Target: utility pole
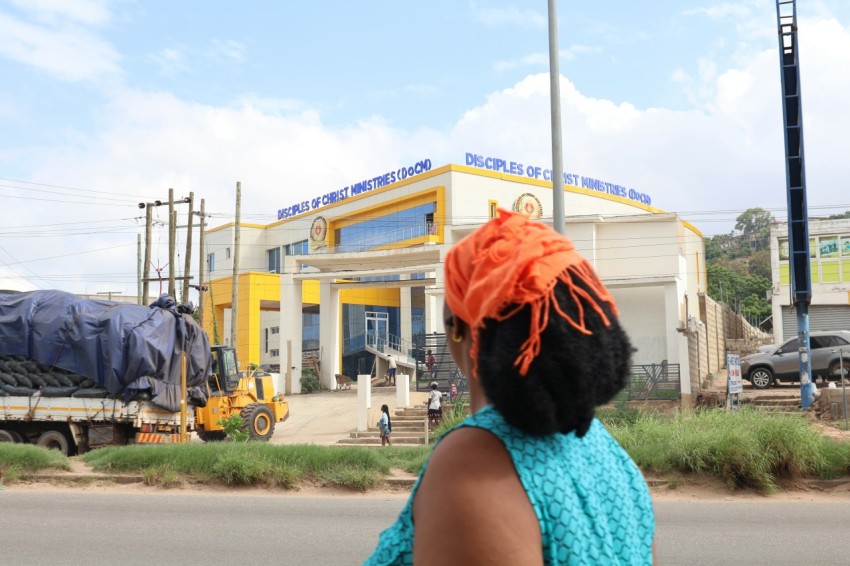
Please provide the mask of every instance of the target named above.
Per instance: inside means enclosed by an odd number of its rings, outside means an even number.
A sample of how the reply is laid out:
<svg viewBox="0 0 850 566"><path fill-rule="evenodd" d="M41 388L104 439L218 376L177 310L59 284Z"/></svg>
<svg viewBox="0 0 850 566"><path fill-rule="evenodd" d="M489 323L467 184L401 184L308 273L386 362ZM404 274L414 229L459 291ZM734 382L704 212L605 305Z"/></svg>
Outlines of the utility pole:
<svg viewBox="0 0 850 566"><path fill-rule="evenodd" d="M240 245L240 229L241 207L241 182L237 182L236 187L236 205L234 235L233 265L232 278L231 320L231 338L230 336L231 347L236 348L237 344L237 330L238 286L239 253Z"/></svg>
<svg viewBox="0 0 850 566"><path fill-rule="evenodd" d="M199 222L199 256L198 279L198 292L199 296L198 300L199 320L200 325L203 326L204 314L204 283L205 279L204 275L206 258L205 253L204 239L205 235L205 199L201 199L200 203Z"/></svg>
<svg viewBox="0 0 850 566"><path fill-rule="evenodd" d="M552 178L553 204L553 228L560 234L565 234L564 218L565 212L564 201L563 156L561 130L561 114L559 81L560 77L559 66L559 55L557 29L557 13L556 0L548 0L549 48L550 70L550 95L551 117L551 130L553 166Z"/></svg>
<svg viewBox="0 0 850 566"><path fill-rule="evenodd" d="M190 192L188 199L189 209L188 213L187 230L186 248L184 268L184 275L181 300L182 304L187 304L189 301L189 276L191 268L191 250L192 242L193 220L193 215L194 193Z"/></svg>
<svg viewBox="0 0 850 566"><path fill-rule="evenodd" d="M152 208L161 206L165 203L159 199L152 202L140 202L137 207L146 209L146 215L144 265L142 271L142 290L141 295L143 305L149 300L150 267L151 251L152 212ZM190 198L186 197L175 203L173 196L173 189L169 189L169 265L169 289L168 294L177 300L176 296L174 262L176 231L176 213L174 209L175 204L190 203ZM181 280L192 279L187 274Z"/></svg>
<svg viewBox="0 0 850 566"><path fill-rule="evenodd" d="M142 285L141 304L147 304L149 297L149 281L150 271L151 249L152 215L152 203L140 203L139 206L146 209L145 243L144 262L142 273Z"/></svg>
<svg viewBox="0 0 850 566"><path fill-rule="evenodd" d="M174 207L173 188L169 188L169 199L168 203L169 207L168 211L169 217L168 247L169 257L169 273L168 292L169 296L177 300L176 294L175 277L175 251L176 229L176 221Z"/></svg>
<svg viewBox="0 0 850 566"><path fill-rule="evenodd" d="M142 249L141 234L137 234L137 304L141 305L144 304L142 298Z"/></svg>

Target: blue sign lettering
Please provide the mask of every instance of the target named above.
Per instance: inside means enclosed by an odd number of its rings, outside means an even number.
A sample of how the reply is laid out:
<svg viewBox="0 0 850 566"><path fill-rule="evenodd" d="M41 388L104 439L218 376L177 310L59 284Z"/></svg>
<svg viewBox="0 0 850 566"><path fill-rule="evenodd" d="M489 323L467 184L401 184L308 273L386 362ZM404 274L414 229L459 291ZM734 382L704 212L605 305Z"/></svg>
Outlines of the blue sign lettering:
<svg viewBox="0 0 850 566"><path fill-rule="evenodd" d="M465 162L468 166L520 176L524 175L529 178L551 181L553 171L532 165L524 165L518 162L508 161L499 158L472 153L465 153ZM565 185L584 188L632 200L647 205L651 205L651 199L649 195L623 186L603 181L595 178L585 177L573 172L565 173L563 177Z"/></svg>
<svg viewBox="0 0 850 566"><path fill-rule="evenodd" d="M431 159L426 159L407 167L402 167L394 171L387 172L381 175L361 181L312 199L277 210L277 220L286 219L321 207L339 202L351 197L379 188L390 185L396 182L430 171L432 167Z"/></svg>

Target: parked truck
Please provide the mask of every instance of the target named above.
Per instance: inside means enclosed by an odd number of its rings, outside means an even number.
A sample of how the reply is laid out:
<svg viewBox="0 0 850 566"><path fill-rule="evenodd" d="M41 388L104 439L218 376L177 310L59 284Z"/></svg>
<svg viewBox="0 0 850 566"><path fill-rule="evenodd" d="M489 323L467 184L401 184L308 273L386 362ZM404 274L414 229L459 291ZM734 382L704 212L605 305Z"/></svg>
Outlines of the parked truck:
<svg viewBox="0 0 850 566"><path fill-rule="evenodd" d="M239 413L252 440L269 440L275 425L288 417L288 405L282 395L276 394L270 375L240 375L234 349L222 346L210 347L207 335L191 317L191 309L177 304L169 297L163 297L150 307L96 300L85 300L59 290L0 294L0 441L38 444L71 455L101 446L137 443L168 443L186 441L193 430L204 440L224 439L222 420Z"/></svg>

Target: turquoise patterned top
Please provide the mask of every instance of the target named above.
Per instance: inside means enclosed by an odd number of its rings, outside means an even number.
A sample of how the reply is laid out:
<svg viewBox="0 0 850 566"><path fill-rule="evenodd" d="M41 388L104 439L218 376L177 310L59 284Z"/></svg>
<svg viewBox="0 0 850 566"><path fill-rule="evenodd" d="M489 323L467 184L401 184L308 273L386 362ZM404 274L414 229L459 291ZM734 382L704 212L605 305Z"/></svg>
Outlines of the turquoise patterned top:
<svg viewBox="0 0 850 566"><path fill-rule="evenodd" d="M545 564L651 564L654 532L654 515L650 495L642 474L634 463L598 420L594 419L588 432L582 439L573 434L557 434L541 437L528 435L508 424L497 410L489 405L457 426L471 426L488 430L503 442L511 457L540 524ZM426 468L426 463L398 520L380 535L378 546L364 564L369 565L408 565L413 563L413 502Z"/></svg>

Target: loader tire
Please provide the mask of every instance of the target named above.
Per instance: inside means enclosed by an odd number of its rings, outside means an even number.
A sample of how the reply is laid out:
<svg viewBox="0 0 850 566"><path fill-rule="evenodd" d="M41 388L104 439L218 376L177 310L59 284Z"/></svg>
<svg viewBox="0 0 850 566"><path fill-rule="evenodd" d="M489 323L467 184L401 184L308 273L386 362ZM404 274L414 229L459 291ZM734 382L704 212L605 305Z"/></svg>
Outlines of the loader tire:
<svg viewBox="0 0 850 566"><path fill-rule="evenodd" d="M248 432L250 440L267 441L270 439L274 431L275 424L273 414L267 406L260 403L252 403L245 407L240 414L244 422L244 428Z"/></svg>
<svg viewBox="0 0 850 566"><path fill-rule="evenodd" d="M222 441L226 439L226 433L223 431L198 431L199 438L205 442L213 442Z"/></svg>

